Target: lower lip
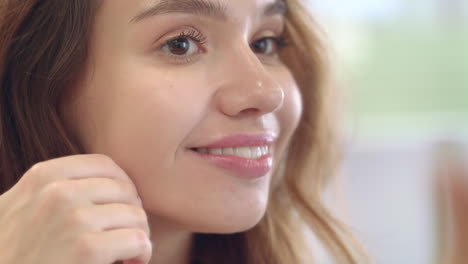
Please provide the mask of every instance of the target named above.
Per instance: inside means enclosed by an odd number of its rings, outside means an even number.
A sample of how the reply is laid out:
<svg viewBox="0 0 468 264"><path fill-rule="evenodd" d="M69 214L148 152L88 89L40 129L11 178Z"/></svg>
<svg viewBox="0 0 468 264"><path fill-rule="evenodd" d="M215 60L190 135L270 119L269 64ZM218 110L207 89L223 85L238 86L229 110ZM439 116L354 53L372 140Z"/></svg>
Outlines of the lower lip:
<svg viewBox="0 0 468 264"><path fill-rule="evenodd" d="M233 172L241 178L251 179L260 178L264 176L272 169L273 159L271 154L265 155L261 157L256 159L252 159L229 155L217 155L201 153L193 150L189 150L198 156L210 162L216 166L225 169L229 170Z"/></svg>

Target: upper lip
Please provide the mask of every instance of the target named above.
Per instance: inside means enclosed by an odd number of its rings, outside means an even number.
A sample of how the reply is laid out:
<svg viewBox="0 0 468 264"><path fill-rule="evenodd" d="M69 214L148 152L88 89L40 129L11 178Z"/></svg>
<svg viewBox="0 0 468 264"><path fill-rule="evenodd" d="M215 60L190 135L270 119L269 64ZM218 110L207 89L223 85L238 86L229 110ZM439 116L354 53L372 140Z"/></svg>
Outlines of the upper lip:
<svg viewBox="0 0 468 264"><path fill-rule="evenodd" d="M223 138L204 145L193 147L191 149L210 148L218 148L241 147L246 147L261 146L270 145L276 141L277 137L276 133L270 132L261 132L263 133L249 134L238 134L227 136Z"/></svg>

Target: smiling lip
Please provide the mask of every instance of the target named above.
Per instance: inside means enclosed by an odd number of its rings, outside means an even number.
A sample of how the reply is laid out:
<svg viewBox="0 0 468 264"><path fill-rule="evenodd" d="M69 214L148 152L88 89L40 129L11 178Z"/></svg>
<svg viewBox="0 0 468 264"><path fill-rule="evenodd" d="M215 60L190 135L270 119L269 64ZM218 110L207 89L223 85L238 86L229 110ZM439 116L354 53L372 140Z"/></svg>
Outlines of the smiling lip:
<svg viewBox="0 0 468 264"><path fill-rule="evenodd" d="M262 133L260 134L252 134L254 135L246 134L240 134L226 137L220 140L207 144L208 145L193 147L194 148L217 148L240 147L246 147L257 146L270 145L275 142L277 136L273 133Z"/></svg>
<svg viewBox="0 0 468 264"><path fill-rule="evenodd" d="M198 152L194 149L203 148L226 148L262 146L269 145L271 150L271 145L275 142L276 138L275 134L271 133L264 133L262 134L251 135L243 134L230 136L206 145L194 148L191 148L192 152L199 157L220 168L229 170L237 176L241 178L253 179L263 177L272 169L273 163L273 158L271 152L256 159L247 158L231 155L217 155Z"/></svg>

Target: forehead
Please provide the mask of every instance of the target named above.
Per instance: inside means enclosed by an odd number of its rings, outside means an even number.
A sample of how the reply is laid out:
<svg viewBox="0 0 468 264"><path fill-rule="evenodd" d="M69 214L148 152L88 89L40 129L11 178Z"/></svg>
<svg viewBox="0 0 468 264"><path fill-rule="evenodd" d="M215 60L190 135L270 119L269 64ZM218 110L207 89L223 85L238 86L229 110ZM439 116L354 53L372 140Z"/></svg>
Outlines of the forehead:
<svg viewBox="0 0 468 264"><path fill-rule="evenodd" d="M239 18L251 16L259 16L263 11L264 13L266 7L271 6L274 8L274 3L284 3L286 0L104 0L101 5L98 14L103 15L104 13L106 17L111 18L128 21L129 22L133 20L139 15L155 6L159 5L170 6L168 5L177 6L180 8L187 7L187 8L204 6L208 5L214 7L218 7L224 10L228 18ZM280 5L276 5L277 8Z"/></svg>

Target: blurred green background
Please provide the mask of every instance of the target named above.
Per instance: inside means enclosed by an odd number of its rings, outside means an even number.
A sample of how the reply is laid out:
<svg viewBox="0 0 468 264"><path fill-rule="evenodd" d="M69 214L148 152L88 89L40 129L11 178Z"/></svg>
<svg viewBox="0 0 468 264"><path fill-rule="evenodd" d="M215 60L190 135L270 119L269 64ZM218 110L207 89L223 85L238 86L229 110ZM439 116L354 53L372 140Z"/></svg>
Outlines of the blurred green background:
<svg viewBox="0 0 468 264"><path fill-rule="evenodd" d="M466 71L468 67L468 30L449 28L445 30L439 30L409 27L404 25L396 26L381 26L377 25L371 28L368 36L370 41L367 57L360 65L348 69L359 85L355 86L358 109L360 113L383 112L429 112L448 111L468 114L468 75Z"/></svg>
<svg viewBox="0 0 468 264"><path fill-rule="evenodd" d="M422 129L427 131L444 130L452 128L465 130L468 125L468 29L461 27L434 27L416 26L407 23L403 24L382 25L376 24L368 26L366 37L365 53L359 61L348 61L343 73L351 82L351 101L350 110L361 118L363 129L371 130L375 133L382 129L394 133L400 131L404 133Z"/></svg>
<svg viewBox="0 0 468 264"><path fill-rule="evenodd" d="M468 0L351 0L343 1L333 0L323 1L311 0L312 9L325 29L337 54L336 64L339 68L340 78L346 93L348 119L359 131L364 136L386 135L390 133L406 135L417 135L419 131L429 133L452 130L458 133L468 133Z"/></svg>
<svg viewBox="0 0 468 264"><path fill-rule="evenodd" d="M346 150L340 178L343 202L347 209L344 216L377 264L391 264L400 263L423 264L434 263L440 244L437 233L436 211L433 180L433 156L436 143L446 139L468 143L468 0L308 0L315 15L327 34L330 48L333 52L332 62L337 72L337 78L344 94ZM331 206L340 214L341 209ZM334 263L324 260L319 263Z"/></svg>

